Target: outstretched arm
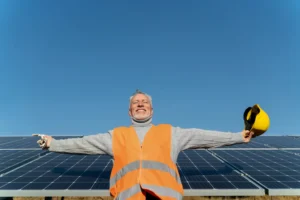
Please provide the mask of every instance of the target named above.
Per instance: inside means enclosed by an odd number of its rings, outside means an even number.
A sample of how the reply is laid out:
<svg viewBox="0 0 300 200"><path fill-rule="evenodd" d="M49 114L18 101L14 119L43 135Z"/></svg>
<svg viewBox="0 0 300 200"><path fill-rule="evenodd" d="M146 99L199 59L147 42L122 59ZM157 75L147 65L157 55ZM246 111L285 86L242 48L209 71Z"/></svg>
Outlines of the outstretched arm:
<svg viewBox="0 0 300 200"><path fill-rule="evenodd" d="M59 140L55 139L50 136L44 136L47 140L45 148L48 148L49 151L56 152L64 153L85 154L107 154L112 156L112 131L109 131L108 133L85 136L82 138L77 138L61 139Z"/></svg>
<svg viewBox="0 0 300 200"><path fill-rule="evenodd" d="M249 142L251 138L252 134L252 132L250 135L249 131L244 131L240 133L235 133L215 131L207 130L192 128L188 129L184 129L179 127L173 127L173 129L172 142L175 143L179 151L186 150L184 149L199 148L211 148L231 145L239 143Z"/></svg>

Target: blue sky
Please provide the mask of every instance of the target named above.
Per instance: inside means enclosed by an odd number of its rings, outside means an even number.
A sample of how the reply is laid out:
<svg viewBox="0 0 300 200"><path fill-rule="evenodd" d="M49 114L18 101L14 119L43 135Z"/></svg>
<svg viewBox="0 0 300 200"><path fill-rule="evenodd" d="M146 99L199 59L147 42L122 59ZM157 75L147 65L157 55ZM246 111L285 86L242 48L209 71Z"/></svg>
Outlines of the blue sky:
<svg viewBox="0 0 300 200"><path fill-rule="evenodd" d="M131 124L127 113L129 96L138 88L152 95L154 107L154 123L170 123L175 126L237 132L243 129L242 115L245 108L258 103L270 115L271 125L266 135L300 134L299 117L300 87L300 36L300 4L298 0L280 1L273 0L223 1L129 1L75 1L1 0L0 8L0 135L30 135L37 132L53 135L86 135L105 132L117 126Z"/></svg>

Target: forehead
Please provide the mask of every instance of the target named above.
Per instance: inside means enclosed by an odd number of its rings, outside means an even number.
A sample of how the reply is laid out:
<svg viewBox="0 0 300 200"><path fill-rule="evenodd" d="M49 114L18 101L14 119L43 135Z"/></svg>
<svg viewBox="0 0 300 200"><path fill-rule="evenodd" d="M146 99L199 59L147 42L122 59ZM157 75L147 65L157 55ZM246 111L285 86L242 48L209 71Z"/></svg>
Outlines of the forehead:
<svg viewBox="0 0 300 200"><path fill-rule="evenodd" d="M146 100L149 100L147 96L143 94L136 94L132 99L132 101Z"/></svg>

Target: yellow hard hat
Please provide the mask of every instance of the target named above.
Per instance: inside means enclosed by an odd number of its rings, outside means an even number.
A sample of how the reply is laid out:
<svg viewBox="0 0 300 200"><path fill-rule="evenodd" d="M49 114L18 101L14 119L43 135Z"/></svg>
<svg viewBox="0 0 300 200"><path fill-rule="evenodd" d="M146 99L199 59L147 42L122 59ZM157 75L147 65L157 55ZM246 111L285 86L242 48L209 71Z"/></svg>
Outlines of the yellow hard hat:
<svg viewBox="0 0 300 200"><path fill-rule="evenodd" d="M253 138L254 137L261 135L267 131L270 125L270 120L268 114L257 104L255 104L255 105L246 109L245 109L243 117L244 119L245 130L249 130L253 132L254 132Z"/></svg>

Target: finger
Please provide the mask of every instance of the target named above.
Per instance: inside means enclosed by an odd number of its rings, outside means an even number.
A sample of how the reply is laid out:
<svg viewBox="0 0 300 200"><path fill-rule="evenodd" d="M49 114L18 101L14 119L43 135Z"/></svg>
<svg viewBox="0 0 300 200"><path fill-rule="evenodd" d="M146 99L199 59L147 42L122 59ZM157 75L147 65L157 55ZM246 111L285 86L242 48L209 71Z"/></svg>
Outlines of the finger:
<svg viewBox="0 0 300 200"><path fill-rule="evenodd" d="M38 143L44 143L44 140L41 139L36 142Z"/></svg>
<svg viewBox="0 0 300 200"><path fill-rule="evenodd" d="M46 137L45 136L44 134L32 134L32 136L38 136L42 138Z"/></svg>
<svg viewBox="0 0 300 200"><path fill-rule="evenodd" d="M245 137L248 138L250 134L250 131L246 131L244 134Z"/></svg>

